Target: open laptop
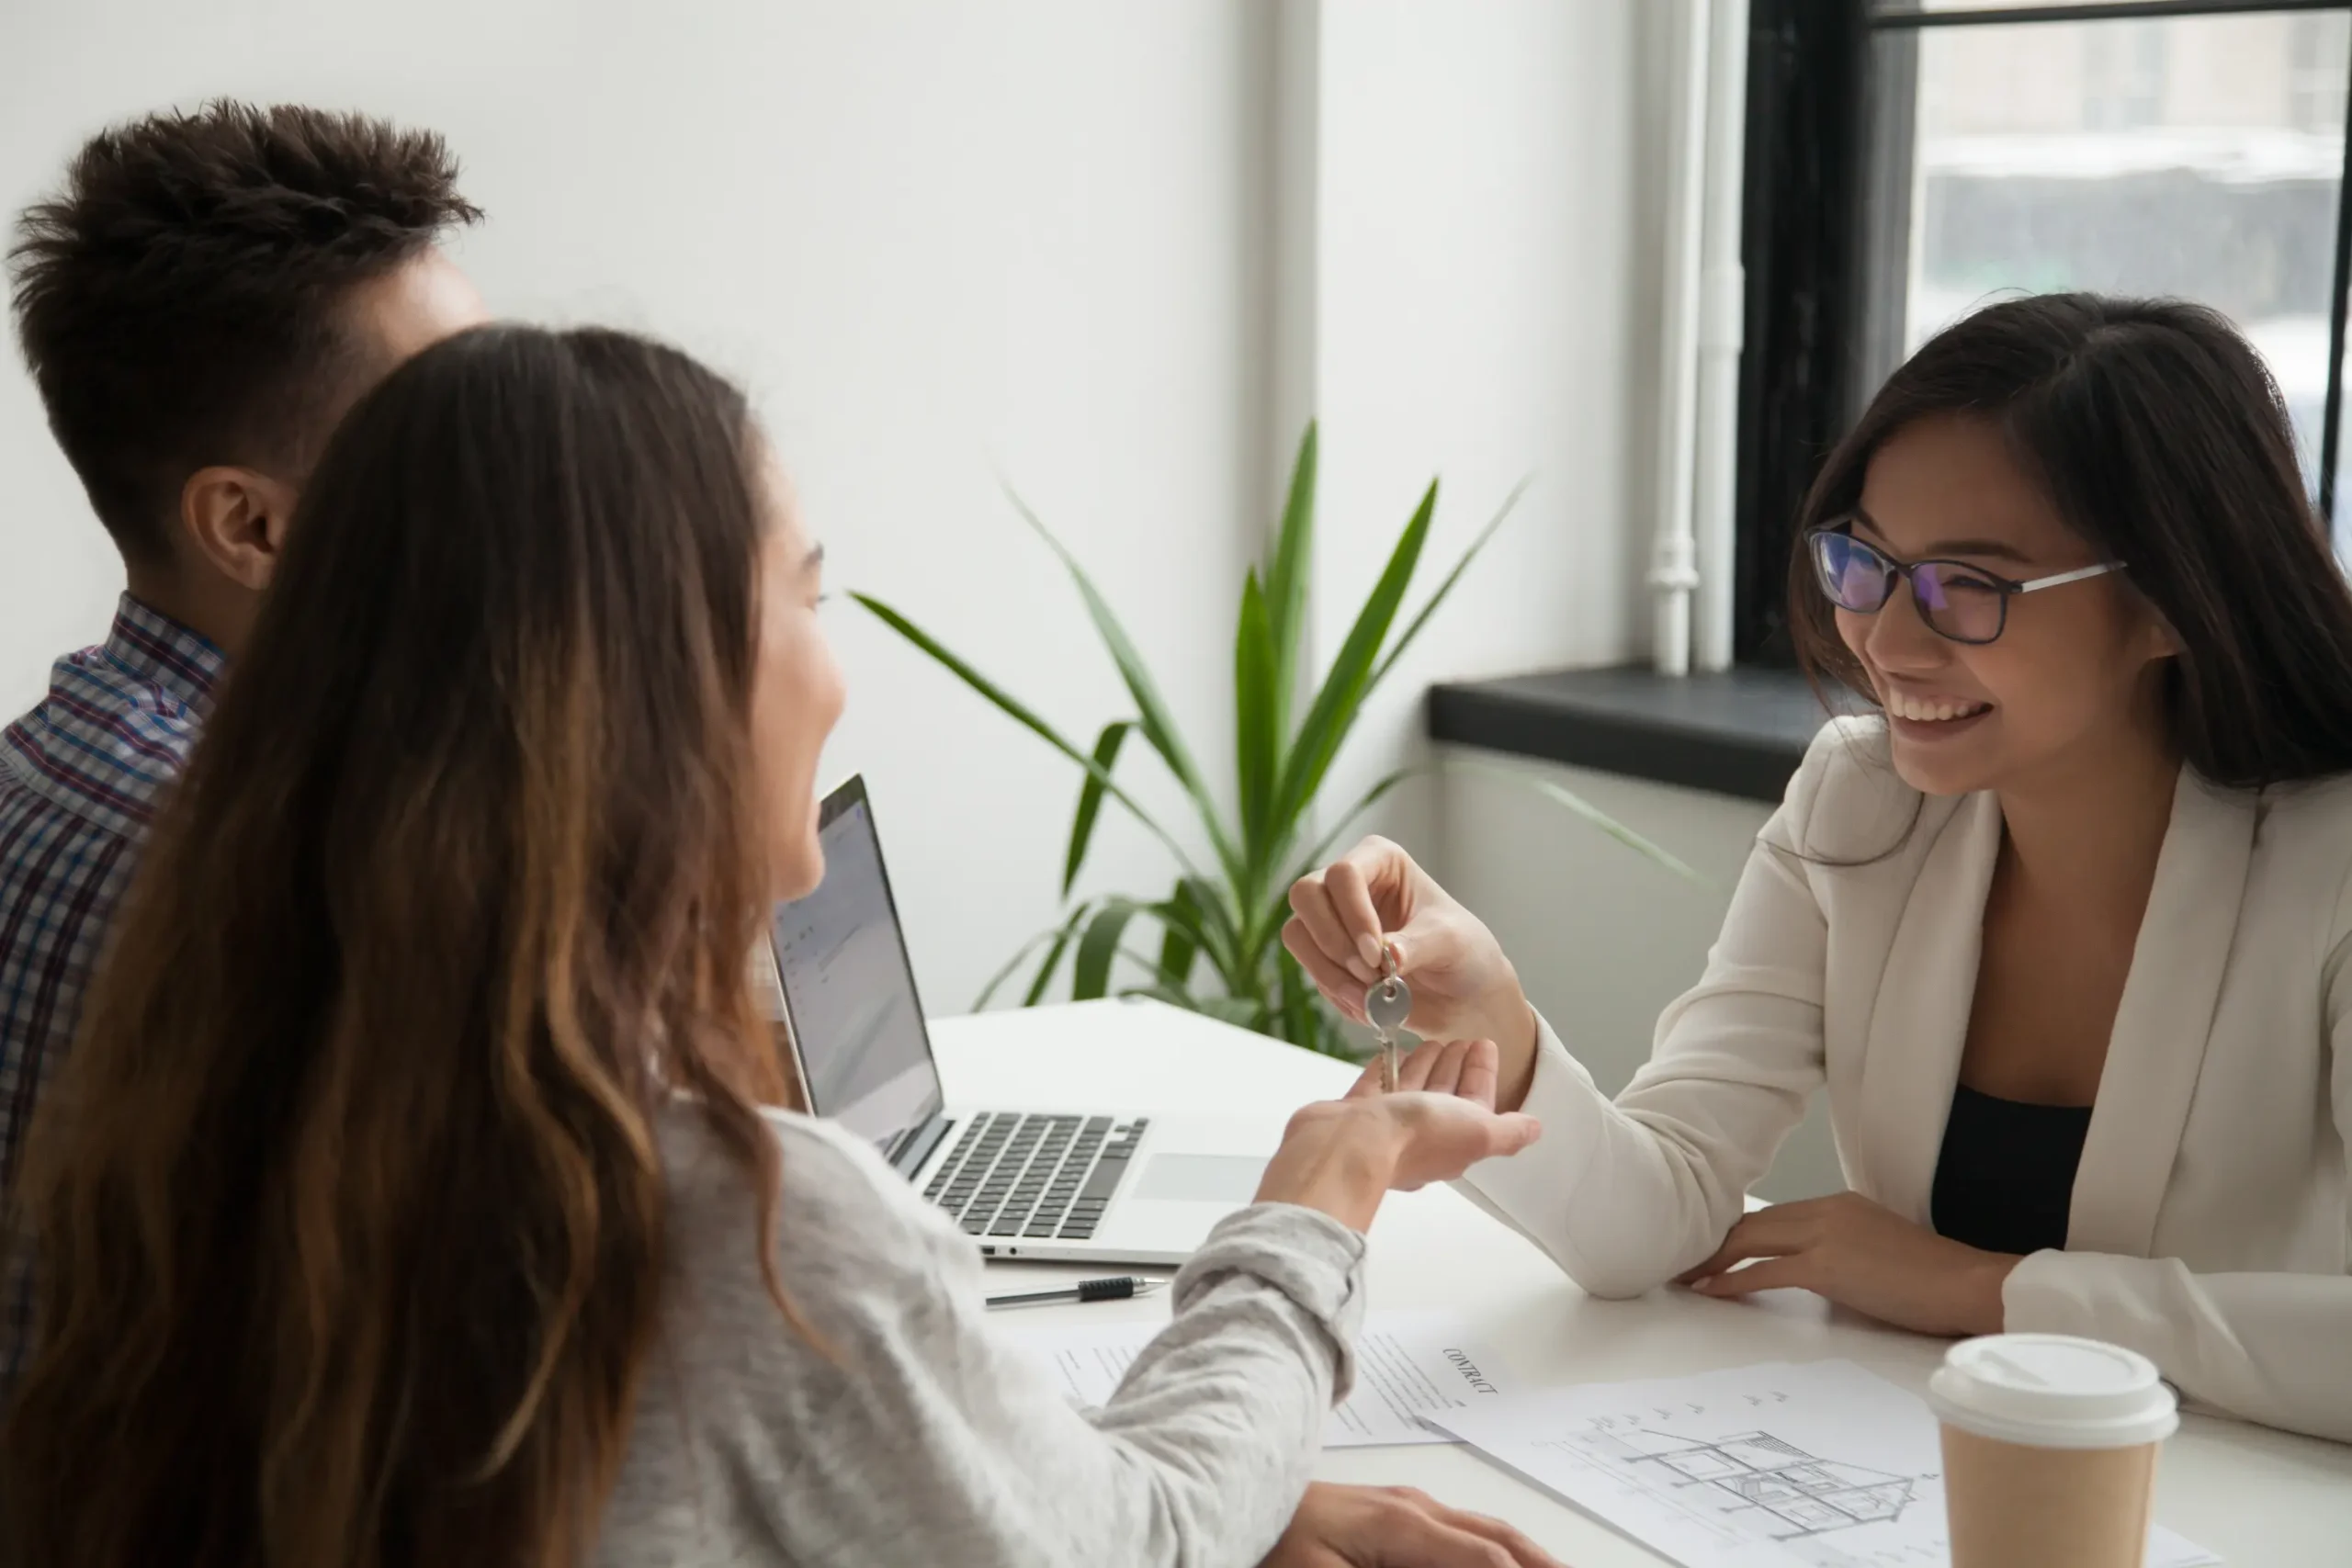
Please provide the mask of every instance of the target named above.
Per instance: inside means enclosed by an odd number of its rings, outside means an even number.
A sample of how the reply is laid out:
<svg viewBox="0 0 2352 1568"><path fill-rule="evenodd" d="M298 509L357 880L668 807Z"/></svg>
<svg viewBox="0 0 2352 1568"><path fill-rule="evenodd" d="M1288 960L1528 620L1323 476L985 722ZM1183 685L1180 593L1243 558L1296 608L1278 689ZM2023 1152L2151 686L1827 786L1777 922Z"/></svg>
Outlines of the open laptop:
<svg viewBox="0 0 2352 1568"><path fill-rule="evenodd" d="M822 802L820 822L827 871L816 892L776 908L771 937L787 1027L810 1110L870 1140L928 1199L944 1207L992 1258L1149 1265L1179 1264L1197 1248L1218 1218L1250 1201L1274 1143L1263 1123L1127 1110L971 1109L945 1102L864 784L854 776Z"/></svg>

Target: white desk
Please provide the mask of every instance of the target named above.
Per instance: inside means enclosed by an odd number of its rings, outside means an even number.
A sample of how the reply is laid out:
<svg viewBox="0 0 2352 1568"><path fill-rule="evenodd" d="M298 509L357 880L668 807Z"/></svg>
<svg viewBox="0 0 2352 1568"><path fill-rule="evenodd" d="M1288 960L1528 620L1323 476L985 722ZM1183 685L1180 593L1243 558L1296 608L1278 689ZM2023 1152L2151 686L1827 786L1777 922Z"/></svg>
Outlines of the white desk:
<svg viewBox="0 0 2352 1568"><path fill-rule="evenodd" d="M1447 1189L1389 1196L1371 1235L1369 1278L1372 1308L1447 1307L1468 1317L1524 1377L1539 1384L1624 1381L1778 1359L1850 1359L1912 1390L1922 1390L1944 1344L1869 1324L1804 1293L1780 1292L1741 1304L1665 1290L1635 1303L1588 1299L1538 1250ZM940 1021L933 1034L948 1091L956 1100L1046 1110L1095 1105L1263 1115L1276 1128L1298 1104L1340 1093L1355 1076L1346 1065L1157 1004L1105 1001ZM2352 1563L2352 1449L2216 1419L2192 1416L2165 1451L2157 1517L2234 1564L2280 1568ZM1325 1455L1316 1473L1334 1482L1416 1484L1447 1503L1507 1518L1574 1568L1647 1568L1662 1560L1456 1446L1348 1450ZM1043 1313L1084 1314L1086 1322L1166 1315L1165 1299L1026 1310L1024 1322ZM1039 1265L992 1265L991 1276L1049 1285L1081 1272Z"/></svg>

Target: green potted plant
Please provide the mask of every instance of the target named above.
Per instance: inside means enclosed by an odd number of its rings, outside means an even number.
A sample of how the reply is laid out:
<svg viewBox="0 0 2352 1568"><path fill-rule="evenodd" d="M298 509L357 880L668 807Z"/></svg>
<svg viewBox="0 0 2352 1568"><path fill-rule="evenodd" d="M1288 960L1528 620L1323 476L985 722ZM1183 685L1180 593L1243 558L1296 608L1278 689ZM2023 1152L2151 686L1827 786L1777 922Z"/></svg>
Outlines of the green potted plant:
<svg viewBox="0 0 2352 1568"><path fill-rule="evenodd" d="M1086 750L896 609L864 592L854 599L1083 771L1062 863L1063 917L1020 946L979 997L978 1010L1035 958L1023 1005L1044 1001L1068 957L1072 999L1143 995L1331 1055L1355 1055L1337 1020L1280 942L1291 882L1324 862L1361 816L1416 770L1392 771L1338 813L1319 838L1306 840L1323 785L1366 700L1435 613L1525 489L1515 490L1417 611L1392 637L1432 524L1439 485L1430 481L1347 636L1301 712L1300 653L1314 527L1317 437L1311 423L1301 442L1269 558L1245 577L1235 638L1236 811L1229 816L1214 795L1138 652L1080 563L1015 494L1011 501L1066 566L1136 710L1106 725ZM1160 897L1107 895L1069 901L1106 798L1125 809L1166 847L1176 867L1171 887ZM1204 867L1117 782L1116 766L1136 735L1176 779L1197 814L1214 861ZM1550 782L1512 774L1642 854L1681 874L1695 876L1681 862ZM1156 951L1132 945L1137 930L1158 931ZM1123 985L1116 976L1122 957L1133 971Z"/></svg>

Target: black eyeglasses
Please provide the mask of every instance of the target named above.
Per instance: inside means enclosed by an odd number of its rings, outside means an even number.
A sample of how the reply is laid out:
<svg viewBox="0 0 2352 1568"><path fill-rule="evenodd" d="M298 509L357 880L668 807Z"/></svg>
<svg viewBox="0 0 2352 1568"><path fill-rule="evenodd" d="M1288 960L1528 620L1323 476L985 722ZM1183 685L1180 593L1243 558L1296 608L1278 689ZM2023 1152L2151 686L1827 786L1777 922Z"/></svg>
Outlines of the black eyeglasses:
<svg viewBox="0 0 2352 1568"><path fill-rule="evenodd" d="M1856 614L1875 614L1888 602L1898 578L1907 580L1923 623L1949 640L1972 645L1990 644L2003 633L2009 602L2014 596L2091 579L2124 569L2117 560L2026 581L2011 580L1949 559L1902 563L1845 531L1849 525L1842 523L1814 532L1809 541L1819 583L1836 606Z"/></svg>

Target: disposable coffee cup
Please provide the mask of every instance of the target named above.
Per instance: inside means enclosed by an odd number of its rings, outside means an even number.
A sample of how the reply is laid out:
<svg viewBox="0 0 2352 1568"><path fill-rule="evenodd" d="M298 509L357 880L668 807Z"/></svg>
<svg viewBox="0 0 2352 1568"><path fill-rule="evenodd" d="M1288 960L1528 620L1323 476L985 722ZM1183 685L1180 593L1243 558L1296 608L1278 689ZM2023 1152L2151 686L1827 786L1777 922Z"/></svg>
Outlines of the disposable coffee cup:
<svg viewBox="0 0 2352 1568"><path fill-rule="evenodd" d="M1955 1344L1929 1382L1928 1401L1939 1419L1952 1568L2143 1568L2159 1449L2178 1426L2177 1400L2151 1361L2132 1350L2093 1340L2057 1335L2001 1335Z"/></svg>

